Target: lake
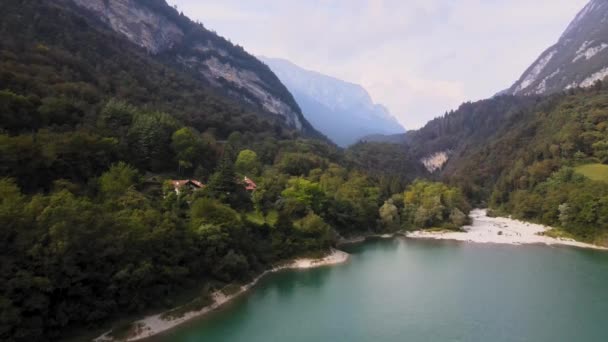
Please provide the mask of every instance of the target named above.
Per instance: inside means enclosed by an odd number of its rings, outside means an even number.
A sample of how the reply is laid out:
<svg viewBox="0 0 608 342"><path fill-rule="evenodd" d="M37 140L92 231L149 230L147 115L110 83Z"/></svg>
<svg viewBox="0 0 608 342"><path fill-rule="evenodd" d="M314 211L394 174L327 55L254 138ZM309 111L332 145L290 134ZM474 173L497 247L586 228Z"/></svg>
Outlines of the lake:
<svg viewBox="0 0 608 342"><path fill-rule="evenodd" d="M261 280L251 292L238 298L219 310L149 340L156 342L233 341L237 342L304 341L372 341L376 342L411 341L538 341L608 341L608 253L566 247L493 245L397 238L392 240L371 241L344 249L352 255L347 264L308 270L286 271L269 275Z"/></svg>

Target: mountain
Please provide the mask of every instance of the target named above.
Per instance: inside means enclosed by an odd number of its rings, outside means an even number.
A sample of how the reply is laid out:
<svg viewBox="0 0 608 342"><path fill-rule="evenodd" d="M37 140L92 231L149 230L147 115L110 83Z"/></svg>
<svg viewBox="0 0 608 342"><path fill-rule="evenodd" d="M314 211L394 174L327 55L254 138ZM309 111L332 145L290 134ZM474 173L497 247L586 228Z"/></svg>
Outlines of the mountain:
<svg viewBox="0 0 608 342"><path fill-rule="evenodd" d="M580 11L559 39L558 43L547 49L511 88L501 91L491 98L473 103L465 103L457 109L431 121L419 130L409 131L402 138L412 149L415 156L426 165L429 171L450 175L460 169L461 160L467 159L471 151L491 143L498 136L509 133L515 124L513 118L522 118L522 113L532 113L544 109L537 104L548 102L547 96L569 89L586 88L608 75L608 0L592 0ZM529 95L522 97L516 95Z"/></svg>
<svg viewBox="0 0 608 342"><path fill-rule="evenodd" d="M481 101L463 104L459 108L431 121L419 130L407 132L405 146L414 158L422 162L429 172L448 183L460 185L467 197L479 206L487 206L500 215L511 215L519 219L539 222L557 228L556 233L603 245L608 244L608 183L603 181L608 162L608 83L599 81L607 74L608 58L604 44L608 31L602 26L606 24L608 9L607 2L593 0L580 12L556 45L547 50L509 91Z"/></svg>
<svg viewBox="0 0 608 342"><path fill-rule="evenodd" d="M608 244L608 183L604 181L608 168L608 86L605 82L588 89L582 88L541 96L521 96L503 95L472 103L466 103L456 110L433 120L418 131L408 131L405 146L414 160L421 161L430 173L447 183L458 185L475 205L489 208L501 215L511 215L519 219L538 222L558 228L557 232L602 245Z"/></svg>
<svg viewBox="0 0 608 342"><path fill-rule="evenodd" d="M155 54L108 26L101 16L92 16L90 11L71 1L21 0L0 1L0 134L18 137L40 131L35 138L27 143L4 144L0 159L0 176L13 178L25 192L49 191L58 177L75 182L96 177L118 160L125 160L142 170L160 172L174 169L176 154L171 145L176 128L186 127L193 132L200 132L209 141L225 142L232 137L234 141L263 141L272 148L272 139L291 139L303 136L322 136L299 114L293 117L302 123L301 132L281 114L274 114L245 99L248 93L242 89L214 86L198 73L174 61L175 50ZM218 144L218 150L208 149L202 154L191 150L190 161L179 159L188 166L180 169L182 174L192 175L198 168L198 176L204 178L214 170L221 148ZM293 108L299 110L295 101L269 68L245 52L241 52L242 61L257 66L256 73L276 82L273 92L281 92L293 102ZM116 103L141 108L146 113L155 113L147 116L133 110L109 111L105 108L126 107ZM164 2L138 1L132 4L159 5L168 13L177 13ZM239 49L226 44L228 56L237 55ZM211 33L204 33L220 42L224 40ZM123 2L117 1L106 2L113 6ZM163 23L158 30L170 24ZM157 34L163 38L169 33ZM156 45L146 43L151 49ZM140 7L129 7L134 11Z"/></svg>
<svg viewBox="0 0 608 342"><path fill-rule="evenodd" d="M556 228L553 234L567 236L602 245L608 244L608 183L604 182L608 166L608 82L597 82L608 74L607 29L608 2L593 0L580 12L556 45L547 50L511 89L486 100L462 104L459 108L431 121L419 130L406 132L404 147L415 160L422 162L429 172L446 183L458 185L475 205L488 207L496 214L542 223Z"/></svg>
<svg viewBox="0 0 608 342"><path fill-rule="evenodd" d="M303 116L299 107L289 92L267 66L245 51L242 47L234 45L227 40L208 30L201 24L192 21L162 0L61 0L62 2L75 5L73 8L96 19L97 23L110 29L127 39L167 65L187 71L210 86L238 101L266 114L279 116L288 127L296 129L310 136L319 136Z"/></svg>
<svg viewBox="0 0 608 342"><path fill-rule="evenodd" d="M272 58L260 57L275 73L293 94L307 119L324 134L341 146L347 146L356 142L362 137L373 134L391 134L404 132L403 128L384 106L378 104L374 104L369 94L363 87L312 71L306 70L286 60Z"/></svg>
<svg viewBox="0 0 608 342"><path fill-rule="evenodd" d="M562 35L557 43L546 50L540 56L524 73L518 81L506 92L515 95L548 94L578 87L591 87L597 80L602 80L608 76L608 0L592 0L581 10Z"/></svg>

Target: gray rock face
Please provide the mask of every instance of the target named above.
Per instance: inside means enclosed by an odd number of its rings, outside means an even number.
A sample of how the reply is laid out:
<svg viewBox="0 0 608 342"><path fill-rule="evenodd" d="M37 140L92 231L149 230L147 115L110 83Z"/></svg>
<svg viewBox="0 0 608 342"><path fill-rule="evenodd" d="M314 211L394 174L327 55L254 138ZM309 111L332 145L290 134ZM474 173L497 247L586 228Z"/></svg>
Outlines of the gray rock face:
<svg viewBox="0 0 608 342"><path fill-rule="evenodd" d="M359 85L347 82L299 67L288 61L274 58L258 57L268 65L288 88L294 96L305 116L316 128L340 146L347 146L357 142L362 138L374 134L390 134L403 133L405 130L384 106L374 103L366 90Z"/></svg>
<svg viewBox="0 0 608 342"><path fill-rule="evenodd" d="M122 34L134 43L146 49L151 53L155 54L171 48L182 41L184 34L180 28L165 17L158 15L148 8L143 6L138 6L137 2L133 0L113 0L109 1L101 0L72 0L77 4L99 15L99 18L108 24L114 30Z"/></svg>
<svg viewBox="0 0 608 342"><path fill-rule="evenodd" d="M191 70L193 74L237 100L252 106L265 113L279 115L288 126L313 135L317 133L304 118L300 109L290 93L269 68L241 48L232 44L216 34L207 30L200 24L194 23L171 7L163 0L63 0L72 2L104 23L114 31L166 62L175 63Z"/></svg>
<svg viewBox="0 0 608 342"><path fill-rule="evenodd" d="M548 49L528 68L517 82L506 92L515 95L528 95L552 93L578 87L591 87L597 80L602 80L608 76L608 0L591 0L579 13L564 32L557 43Z"/></svg>

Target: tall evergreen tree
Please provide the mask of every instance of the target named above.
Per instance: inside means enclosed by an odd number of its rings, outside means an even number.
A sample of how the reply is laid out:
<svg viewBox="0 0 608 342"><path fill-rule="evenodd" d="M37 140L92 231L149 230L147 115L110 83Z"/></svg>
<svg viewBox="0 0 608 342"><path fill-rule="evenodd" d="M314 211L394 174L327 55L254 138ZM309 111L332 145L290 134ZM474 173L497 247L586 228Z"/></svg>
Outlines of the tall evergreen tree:
<svg viewBox="0 0 608 342"><path fill-rule="evenodd" d="M208 191L215 197L226 203L230 204L234 207L240 207L242 203L247 197L243 186L241 185L234 169L234 164L230 157L226 155L224 155L217 167L216 170L209 180Z"/></svg>

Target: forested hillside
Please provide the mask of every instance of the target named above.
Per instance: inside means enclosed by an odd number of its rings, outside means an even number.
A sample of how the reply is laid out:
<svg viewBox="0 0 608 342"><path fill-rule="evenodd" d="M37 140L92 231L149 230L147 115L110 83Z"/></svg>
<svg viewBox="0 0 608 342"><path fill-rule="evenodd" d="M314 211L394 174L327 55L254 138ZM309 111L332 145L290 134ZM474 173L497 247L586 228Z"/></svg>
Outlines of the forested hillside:
<svg viewBox="0 0 608 342"><path fill-rule="evenodd" d="M458 110L432 121L419 131L409 133L409 144L415 155L419 157L439 151L449 151L449 159L438 175L451 184L458 185L476 205L488 205L499 212L561 228L567 233L585 240L605 244L608 231L608 184L602 181L603 167L592 168L591 178L586 177L584 165L608 164L608 88L599 81L592 89L578 89L546 97L520 97L504 96L464 105Z"/></svg>
<svg viewBox="0 0 608 342"><path fill-rule="evenodd" d="M234 44L190 19L163 0L61 0L54 3L82 16L90 24L102 30L113 32L121 38L127 40L155 59L170 67L187 73L223 96L261 113L270 115L290 128L298 131L309 137L321 137L318 133L303 116L300 109L290 93L270 69L241 47Z"/></svg>
<svg viewBox="0 0 608 342"><path fill-rule="evenodd" d="M166 65L112 31L101 29L76 12L43 0L7 1L0 4L0 314L0 341L54 341L69 338L79 339L125 317L174 307L190 294L203 304L214 289L248 280L278 262L300 255L326 253L340 236L399 230L408 222L414 222L417 203L407 203L409 215L400 220L406 206L403 193L412 180L425 172L416 162L409 166L408 151L380 144L360 144L346 152L323 140L308 140L284 122L223 95L181 69ZM430 225L452 224L451 207L440 206L417 217ZM435 187L423 195L430 197L454 190ZM461 201L450 201L466 214L467 208Z"/></svg>
<svg viewBox="0 0 608 342"><path fill-rule="evenodd" d="M535 221L560 228L565 235L601 244L608 245L608 189L605 181L608 176L608 93L605 79L607 71L605 34L608 5L605 0L591 0L572 21L557 43L549 48L534 62L511 88L490 99L464 104L459 108L433 120L419 130L407 132L404 139L413 156L423 162L427 168L445 181L459 186L473 203L480 206L488 205L500 213L512 214L518 218Z"/></svg>

